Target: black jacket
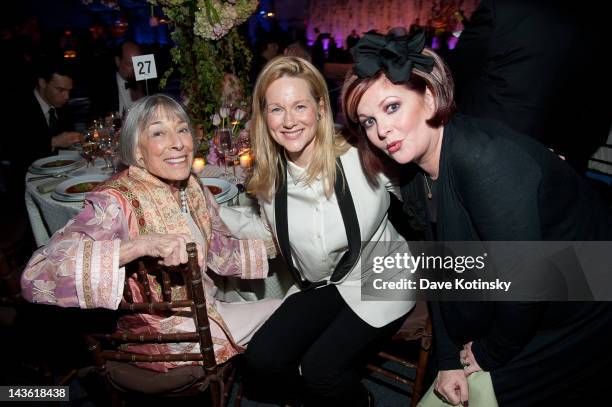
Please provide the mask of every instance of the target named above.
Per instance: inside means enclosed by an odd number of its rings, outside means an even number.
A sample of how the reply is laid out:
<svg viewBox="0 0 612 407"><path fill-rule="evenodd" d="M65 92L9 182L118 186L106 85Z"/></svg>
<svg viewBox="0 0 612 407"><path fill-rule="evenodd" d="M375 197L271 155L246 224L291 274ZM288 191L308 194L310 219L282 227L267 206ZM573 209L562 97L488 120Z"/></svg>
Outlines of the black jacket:
<svg viewBox="0 0 612 407"><path fill-rule="evenodd" d="M56 114L58 121L58 126L55 132L51 131L47 123L44 113L33 92L29 91L16 99L6 111L5 123L10 130L4 136L6 151L3 152L3 156L7 156L15 169L23 176L28 166L37 159L53 155L51 144L51 138L65 131L74 131L74 125L71 115L66 107L56 109Z"/></svg>
<svg viewBox="0 0 612 407"><path fill-rule="evenodd" d="M606 54L609 49L606 19L606 13L595 13L591 5L565 0L483 0L472 16L470 22L462 33L456 47L447 59L456 83L457 93L456 100L461 111L469 115L496 119L526 135L533 137L565 156L570 164L581 171L585 170L589 158L599 146L605 143L612 121L608 103L599 103L600 95L610 95L612 88L612 77L598 73L610 72L612 67Z"/></svg>
<svg viewBox="0 0 612 407"><path fill-rule="evenodd" d="M586 182L561 159L534 140L518 133L496 121L470 118L456 114L444 129L439 175L436 183L437 221L436 225L437 239L448 241L612 240L612 221L610 215ZM576 390L576 383L589 387L591 383L610 374L603 366L612 367L611 331L612 309L608 303L439 302L431 304L436 347L440 370L461 369L458 352L466 342L474 341L473 351L480 366L491 373L494 387L500 406L515 405L520 406L541 405ZM422 176L411 168L406 171L406 184L401 188L406 212L419 219L412 223L423 225L428 238L433 239L434 233L429 223Z"/></svg>

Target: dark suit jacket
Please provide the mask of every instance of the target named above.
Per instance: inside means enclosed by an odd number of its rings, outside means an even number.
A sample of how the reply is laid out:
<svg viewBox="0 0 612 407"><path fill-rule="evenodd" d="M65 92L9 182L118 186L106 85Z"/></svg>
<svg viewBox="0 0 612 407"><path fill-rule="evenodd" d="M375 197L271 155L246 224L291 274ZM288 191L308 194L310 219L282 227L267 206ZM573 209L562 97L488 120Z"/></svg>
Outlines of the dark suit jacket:
<svg viewBox="0 0 612 407"><path fill-rule="evenodd" d="M110 112L115 112L119 110L119 101L118 90L115 71L99 73L97 78L92 78L90 88L90 110L93 117L100 117Z"/></svg>
<svg viewBox="0 0 612 407"><path fill-rule="evenodd" d="M466 114L497 119L522 133L535 138L567 157L569 163L581 171L585 169L588 159L606 139L612 120L608 103L598 103L599 95L610 95L612 80L609 75L599 75L598 72L610 72L612 67L604 53L609 47L605 30L607 13L598 13L588 4L565 0L483 0L473 14L456 47L447 59L456 83L457 93L456 100L461 111Z"/></svg>
<svg viewBox="0 0 612 407"><path fill-rule="evenodd" d="M118 87L116 77L116 70L110 69L98 73L95 78L91 78L90 91L90 109L92 118L103 117L110 112L115 112L119 111L119 98ZM153 94L157 92L158 88L158 83L157 79L148 80L149 94ZM144 96L146 92L144 81L139 81L135 83L137 94Z"/></svg>
<svg viewBox="0 0 612 407"><path fill-rule="evenodd" d="M72 119L66 107L55 109L58 120L58 130L55 135L50 130L42 110L32 91L18 98L8 111L10 116L6 119L11 131L6 135L9 160L14 164L16 169L24 171L31 163L37 159L49 156L53 154L51 147L51 138L62 132L75 130Z"/></svg>
<svg viewBox="0 0 612 407"><path fill-rule="evenodd" d="M605 207L586 182L563 161L537 142L493 120L473 119L457 114L445 128L441 154L439 176L436 182L437 218L436 230L438 239L447 241L612 240L612 220ZM521 406L536 405L563 396L575 388L575 382L584 385L608 374L603 368L612 364L611 334L609 328L604 335L601 330L612 322L612 309L608 303L439 302L431 304L440 370L461 369L458 355L462 345L473 340L473 352L482 369L491 372L494 386L500 406L513 405ZM433 231L426 220L429 216L422 177L417 171L406 171L406 183L402 188L406 213L417 215L429 239L433 239Z"/></svg>

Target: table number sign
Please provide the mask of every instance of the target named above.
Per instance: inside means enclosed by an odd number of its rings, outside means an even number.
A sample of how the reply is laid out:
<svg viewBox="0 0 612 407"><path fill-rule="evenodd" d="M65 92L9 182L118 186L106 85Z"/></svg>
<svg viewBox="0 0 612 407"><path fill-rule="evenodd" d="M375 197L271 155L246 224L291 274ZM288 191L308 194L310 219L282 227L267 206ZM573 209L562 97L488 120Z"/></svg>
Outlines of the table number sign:
<svg viewBox="0 0 612 407"><path fill-rule="evenodd" d="M145 55L136 56L132 57L133 67L134 67L135 79L138 81L150 79L157 78L157 73L155 61L154 54L149 54Z"/></svg>

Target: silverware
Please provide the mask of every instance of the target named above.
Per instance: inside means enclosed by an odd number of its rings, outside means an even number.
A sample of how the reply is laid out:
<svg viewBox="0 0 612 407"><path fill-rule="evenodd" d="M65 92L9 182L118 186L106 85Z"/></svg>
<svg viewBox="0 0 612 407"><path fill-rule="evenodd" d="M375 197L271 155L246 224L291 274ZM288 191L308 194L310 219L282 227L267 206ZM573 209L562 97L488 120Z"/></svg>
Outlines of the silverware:
<svg viewBox="0 0 612 407"><path fill-rule="evenodd" d="M58 178L67 177L70 173L75 171L83 167L84 163L74 168L58 173L32 177L26 179L27 182L49 178Z"/></svg>
<svg viewBox="0 0 612 407"><path fill-rule="evenodd" d="M28 181L26 182L44 179L49 178L59 178L66 177L69 175L66 173L60 173L56 174L45 175L41 176L31 177L25 180Z"/></svg>

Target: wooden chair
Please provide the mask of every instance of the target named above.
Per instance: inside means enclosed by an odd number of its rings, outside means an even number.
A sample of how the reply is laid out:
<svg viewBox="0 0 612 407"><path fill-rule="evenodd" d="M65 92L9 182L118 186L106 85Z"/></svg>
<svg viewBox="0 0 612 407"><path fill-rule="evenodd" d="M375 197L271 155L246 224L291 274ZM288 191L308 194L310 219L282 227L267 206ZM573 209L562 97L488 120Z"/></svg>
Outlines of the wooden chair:
<svg viewBox="0 0 612 407"><path fill-rule="evenodd" d="M431 347L432 337L432 328L430 319L427 310L427 304L424 302L417 302L415 308L408 316L397 333L391 338L391 344L400 347L404 347L407 343L416 341L419 347L417 361L410 360L403 352L393 355L390 351L384 350L377 353L377 361L388 361L393 362L410 369L416 369L415 379L409 378L387 368L381 366L383 363L373 362L368 364L367 368L372 371L394 381L411 388L411 407L415 407L426 390L424 387L425 376Z"/></svg>
<svg viewBox="0 0 612 407"><path fill-rule="evenodd" d="M183 313L187 306L191 308L190 314L194 321L196 328L195 332L165 334L146 334L142 335L117 333L111 334L88 334L84 337L95 363L95 370L102 379L107 391L110 395L112 405L121 405L121 399L133 398L135 395L143 397L149 396L192 397L209 390L213 406L223 406L233 383L234 373L231 361L221 365L216 364L206 305L203 283L197 260L197 249L195 243L187 243L188 265L180 269L188 300L171 301L171 278L180 273L170 273L167 269L159 267L155 272L146 269L143 262L139 260L137 274L139 283L144 287L143 303L135 303L127 283L129 272L126 272L126 282L123 299L119 308L121 312L134 313L149 313L179 309ZM126 351L125 344L181 343L182 342L198 342L200 347L200 353L145 355ZM171 361L199 361L202 365L187 365L172 369L165 373L160 373L147 369L137 367L129 362L168 362ZM152 274L161 280L162 292L164 301L156 302L152 300L151 291L147 274Z"/></svg>

